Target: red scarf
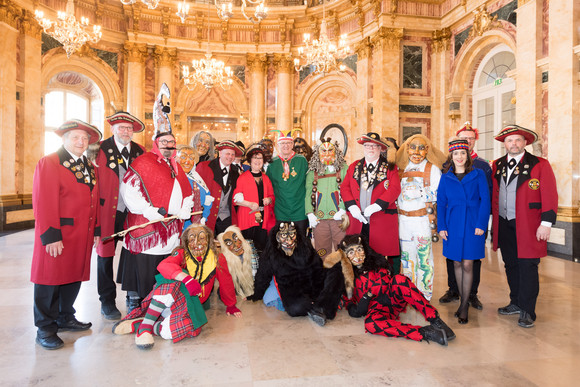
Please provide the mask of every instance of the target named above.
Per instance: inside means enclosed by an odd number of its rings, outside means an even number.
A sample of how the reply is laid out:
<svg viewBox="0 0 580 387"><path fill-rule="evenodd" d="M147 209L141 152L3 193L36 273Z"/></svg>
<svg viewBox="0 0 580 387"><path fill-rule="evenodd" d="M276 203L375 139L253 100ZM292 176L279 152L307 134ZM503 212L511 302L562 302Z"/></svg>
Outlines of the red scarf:
<svg viewBox="0 0 580 387"><path fill-rule="evenodd" d="M284 158L280 155L279 154L280 161L281 159L283 163L283 167L284 171L282 176L284 180L287 180L288 179L290 175L289 164L288 162L294 157L295 153L293 150L292 152L288 158Z"/></svg>

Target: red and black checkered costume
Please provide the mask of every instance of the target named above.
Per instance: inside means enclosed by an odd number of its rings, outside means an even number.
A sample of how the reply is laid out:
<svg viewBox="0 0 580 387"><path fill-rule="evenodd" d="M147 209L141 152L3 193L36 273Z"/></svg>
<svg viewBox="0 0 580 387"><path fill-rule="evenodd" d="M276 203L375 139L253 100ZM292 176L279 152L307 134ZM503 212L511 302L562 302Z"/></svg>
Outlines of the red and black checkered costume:
<svg viewBox="0 0 580 387"><path fill-rule="evenodd" d="M351 317L360 317L365 316L365 330L370 333L390 337L403 337L420 342L424 337L419 331L420 326L406 324L399 321L399 316L409 304L425 317L426 321L433 321L437 316L437 311L425 298L422 293L408 277L401 275L391 276L389 269L390 263L385 257L380 255L370 248L364 237L354 236L346 236L339 247L342 248L347 240L354 240L363 245L365 252L365 259L360 267L353 266L342 250L338 250L334 259L324 263L327 268L337 263L339 258L346 284L343 302ZM352 290L352 297L347 296Z"/></svg>

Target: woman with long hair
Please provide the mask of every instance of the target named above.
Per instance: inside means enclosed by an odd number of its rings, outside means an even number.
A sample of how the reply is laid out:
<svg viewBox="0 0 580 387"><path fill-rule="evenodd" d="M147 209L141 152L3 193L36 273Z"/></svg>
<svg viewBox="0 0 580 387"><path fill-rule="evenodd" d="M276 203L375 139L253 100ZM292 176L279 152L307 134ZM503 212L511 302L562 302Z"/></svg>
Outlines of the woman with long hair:
<svg viewBox="0 0 580 387"><path fill-rule="evenodd" d="M466 324L468 320L469 297L473 280L473 260L485 258L485 244L484 233L488 224L490 209L489 189L485 175L482 170L473 168L473 163L471 158L467 141L462 139L454 138L449 142L449 155L439 185L437 199L437 221L439 234L443 240L443 256L454 261L454 269L459 290L461 303L456 313L459 324Z"/></svg>

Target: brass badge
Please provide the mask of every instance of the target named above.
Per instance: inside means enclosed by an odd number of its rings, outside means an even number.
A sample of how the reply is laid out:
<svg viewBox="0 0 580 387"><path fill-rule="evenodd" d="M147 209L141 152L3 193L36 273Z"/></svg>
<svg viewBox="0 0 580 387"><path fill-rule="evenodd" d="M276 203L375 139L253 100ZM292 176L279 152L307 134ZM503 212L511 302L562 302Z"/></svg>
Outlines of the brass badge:
<svg viewBox="0 0 580 387"><path fill-rule="evenodd" d="M83 173L79 172L76 172L75 175L77 179L79 179L83 178Z"/></svg>
<svg viewBox="0 0 580 387"><path fill-rule="evenodd" d="M362 189L365 190L369 189L368 188L368 182L365 181L362 185Z"/></svg>
<svg viewBox="0 0 580 387"><path fill-rule="evenodd" d="M294 169L294 167L292 171L290 174L293 178L294 177L298 174L297 173Z"/></svg>
<svg viewBox="0 0 580 387"><path fill-rule="evenodd" d="M113 150L112 149L108 149L108 153L111 153L109 154L113 153Z"/></svg>
<svg viewBox="0 0 580 387"><path fill-rule="evenodd" d="M116 165L114 162L111 162L109 165L110 168L113 169L117 166Z"/></svg>
<svg viewBox="0 0 580 387"><path fill-rule="evenodd" d="M388 190L389 188L389 184L390 186L389 180L385 180L383 185L384 185L385 190Z"/></svg>
<svg viewBox="0 0 580 387"><path fill-rule="evenodd" d="M70 163L68 161L64 161L63 166L67 168L71 167L70 166Z"/></svg>
<svg viewBox="0 0 580 387"><path fill-rule="evenodd" d="M540 186L540 184L539 180L534 178L535 179L531 179L528 184L529 188L533 190L538 190Z"/></svg>

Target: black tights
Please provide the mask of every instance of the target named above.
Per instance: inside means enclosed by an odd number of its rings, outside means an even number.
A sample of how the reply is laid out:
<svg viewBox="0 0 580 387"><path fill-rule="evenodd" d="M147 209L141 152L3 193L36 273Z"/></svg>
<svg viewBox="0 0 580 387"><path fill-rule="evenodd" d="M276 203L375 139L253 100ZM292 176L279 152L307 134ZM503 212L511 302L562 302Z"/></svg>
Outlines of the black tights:
<svg viewBox="0 0 580 387"><path fill-rule="evenodd" d="M468 302L470 294L473 281L473 260L463 260L461 261L454 261L454 266L455 274L459 292L461 299L461 303L457 313L460 318L466 319L468 315L468 310L469 306Z"/></svg>

